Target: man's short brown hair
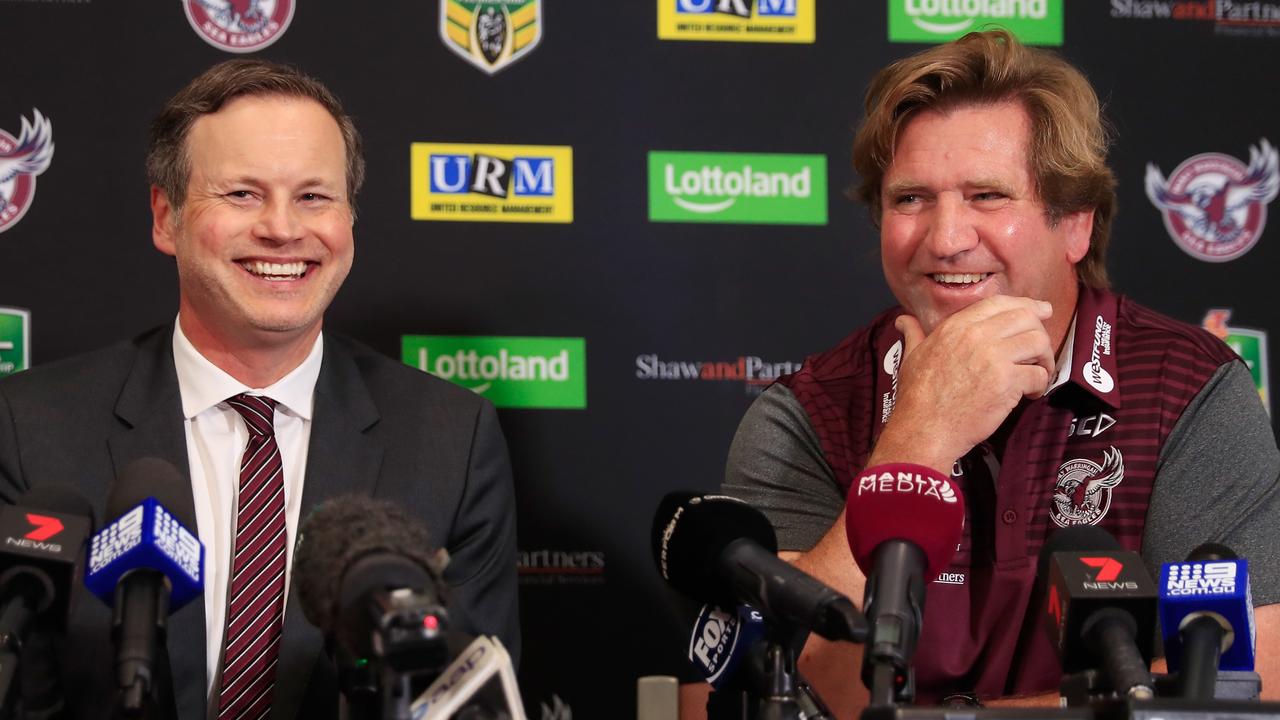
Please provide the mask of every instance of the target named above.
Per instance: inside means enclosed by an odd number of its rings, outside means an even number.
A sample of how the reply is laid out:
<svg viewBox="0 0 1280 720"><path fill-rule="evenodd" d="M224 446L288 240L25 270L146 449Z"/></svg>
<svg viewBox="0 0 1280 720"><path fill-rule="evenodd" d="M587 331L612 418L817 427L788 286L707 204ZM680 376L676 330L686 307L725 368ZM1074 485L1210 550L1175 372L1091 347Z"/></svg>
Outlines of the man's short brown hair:
<svg viewBox="0 0 1280 720"><path fill-rule="evenodd" d="M1052 225L1073 212L1095 210L1089 250L1077 266L1078 277L1089 287L1108 287L1105 254L1116 206L1115 179L1105 160L1110 139L1095 91L1081 72L1051 51L1027 48L1005 30L973 32L951 43L935 47L890 64L874 77L865 97L866 119L855 137L852 161L861 178L857 196L869 205L877 225L882 211L881 184L893 156L898 134L915 112L926 108L942 112L962 106L1014 101L1021 102L1030 119L1029 168Z"/></svg>
<svg viewBox="0 0 1280 720"><path fill-rule="evenodd" d="M190 169L186 140L192 126L200 116L215 113L231 100L244 96L277 96L311 99L323 106L338 124L345 147L347 201L354 211L355 197L363 183L365 172L361 138L351 118L345 112L336 96L318 80L291 66L255 58L229 60L218 64L198 76L169 100L152 123L146 165L149 182L161 189L175 209L180 209L185 199Z"/></svg>

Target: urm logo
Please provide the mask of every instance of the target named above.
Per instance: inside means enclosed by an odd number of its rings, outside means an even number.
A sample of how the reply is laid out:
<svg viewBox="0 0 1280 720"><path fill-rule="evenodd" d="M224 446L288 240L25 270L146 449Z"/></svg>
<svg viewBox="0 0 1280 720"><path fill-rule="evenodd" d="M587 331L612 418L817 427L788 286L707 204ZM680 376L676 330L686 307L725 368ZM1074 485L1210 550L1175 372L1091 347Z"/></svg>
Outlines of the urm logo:
<svg viewBox="0 0 1280 720"><path fill-rule="evenodd" d="M554 195L554 160L549 157L516 157L510 160L488 155L431 154L430 159L430 189L433 194L457 194L476 193L504 199L510 195L518 197L549 197Z"/></svg>

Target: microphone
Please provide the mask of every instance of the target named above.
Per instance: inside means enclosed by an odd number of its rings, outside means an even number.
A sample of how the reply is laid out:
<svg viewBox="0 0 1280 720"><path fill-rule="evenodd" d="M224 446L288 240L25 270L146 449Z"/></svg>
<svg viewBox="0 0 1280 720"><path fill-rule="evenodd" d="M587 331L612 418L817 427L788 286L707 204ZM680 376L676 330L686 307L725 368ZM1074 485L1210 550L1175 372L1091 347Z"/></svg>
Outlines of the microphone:
<svg viewBox="0 0 1280 720"><path fill-rule="evenodd" d="M875 466L859 473L851 484L845 514L848 540L854 559L867 580L864 607L871 630L863 655L862 678L871 693L870 705L892 705L896 701L910 701L914 694L914 679L910 664L918 641L924 607L926 582L935 579L949 564L960 542L964 521L964 498L949 480L931 468L913 464L901 463Z"/></svg>
<svg viewBox="0 0 1280 720"><path fill-rule="evenodd" d="M1254 669L1256 633L1247 561L1236 557L1234 552L1221 545L1206 543L1193 550L1184 563L1163 563L1160 576L1159 615L1169 672L1179 674L1182 698L1213 699L1219 670L1248 672Z"/></svg>
<svg viewBox="0 0 1280 720"><path fill-rule="evenodd" d="M764 619L760 612L749 606L741 605L732 610L726 611L715 605L704 604L695 620L687 654L688 659L711 686L716 690L724 687L752 648L765 634Z"/></svg>
<svg viewBox="0 0 1280 720"><path fill-rule="evenodd" d="M1121 550L1118 541L1103 529L1092 525L1080 525L1059 530L1047 540L1041 552L1039 575L1048 578L1047 627L1050 639L1058 650L1064 672L1068 674L1083 672L1101 663L1113 690L1122 696L1148 700L1154 696L1151 662L1156 612L1156 588L1138 553Z"/></svg>
<svg viewBox="0 0 1280 720"><path fill-rule="evenodd" d="M127 465L111 487L106 516L116 518L92 537L84 584L113 610L112 638L116 648L115 670L122 711L130 715L143 713L149 701L165 707L172 706L172 685L164 646L168 616L202 594L204 576L204 547L188 528L194 526L194 509L188 480L174 465L157 458L141 458Z"/></svg>
<svg viewBox="0 0 1280 720"><path fill-rule="evenodd" d="M74 586L85 542L92 530L93 514L88 501L71 487L52 484L34 487L21 497L19 506L0 506L0 638L0 712L11 710L10 694L29 635L51 636L65 631ZM53 659L46 642L33 643L35 656L28 653L27 664L21 666L22 681L21 698L25 711L54 712L63 704Z"/></svg>
<svg viewBox="0 0 1280 720"><path fill-rule="evenodd" d="M742 603L752 605L768 618L800 630L815 632L829 640L861 642L866 636L866 621L848 598L778 557L776 536L767 518L743 501L729 496L674 492L664 496L655 515L652 533L652 550L660 573L674 588L700 602L729 607Z"/></svg>
<svg viewBox="0 0 1280 720"><path fill-rule="evenodd" d="M526 720L523 706L509 654L497 638L479 637L472 641L423 693L410 705L410 717L414 720Z"/></svg>
<svg viewBox="0 0 1280 720"><path fill-rule="evenodd" d="M295 562L295 580L304 617L322 631L339 668L343 695L352 709L369 717L382 717L382 708L394 706L398 713L407 713L418 689L440 676L452 659L471 639L451 630L441 575L448 556L443 551L431 552L427 531L395 504L365 496L349 495L331 499L316 507L301 524Z"/></svg>

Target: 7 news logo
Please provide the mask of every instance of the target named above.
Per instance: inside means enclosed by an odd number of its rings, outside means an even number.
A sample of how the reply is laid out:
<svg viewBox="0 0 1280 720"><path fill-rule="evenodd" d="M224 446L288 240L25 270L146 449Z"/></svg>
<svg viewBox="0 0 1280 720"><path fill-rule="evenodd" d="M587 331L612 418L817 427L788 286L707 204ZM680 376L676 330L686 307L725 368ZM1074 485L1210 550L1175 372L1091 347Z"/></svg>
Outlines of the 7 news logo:
<svg viewBox="0 0 1280 720"><path fill-rule="evenodd" d="M573 209L572 147L462 144L412 143L411 148L411 218L422 220L572 223Z"/></svg>
<svg viewBox="0 0 1280 720"><path fill-rule="evenodd" d="M1084 588L1090 590L1139 590L1137 581L1118 581L1124 566L1120 561L1112 557L1079 557L1080 563L1096 571L1091 582L1089 579L1082 583Z"/></svg>

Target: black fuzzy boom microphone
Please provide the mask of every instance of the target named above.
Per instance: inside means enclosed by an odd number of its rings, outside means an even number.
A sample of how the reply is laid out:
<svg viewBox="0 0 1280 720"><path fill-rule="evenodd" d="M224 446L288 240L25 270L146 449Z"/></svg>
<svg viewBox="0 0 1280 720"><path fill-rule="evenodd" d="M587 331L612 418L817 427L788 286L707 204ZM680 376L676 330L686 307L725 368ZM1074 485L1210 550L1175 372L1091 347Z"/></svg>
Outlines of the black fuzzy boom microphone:
<svg viewBox="0 0 1280 720"><path fill-rule="evenodd" d="M324 633L330 652L335 656L342 679L343 693L355 714L365 717L380 717L393 706L407 708L418 688L434 679L449 664L448 619L442 595L443 553L432 552L427 531L396 505L365 496L349 495L330 499L316 508L300 525L294 575L304 616Z"/></svg>

